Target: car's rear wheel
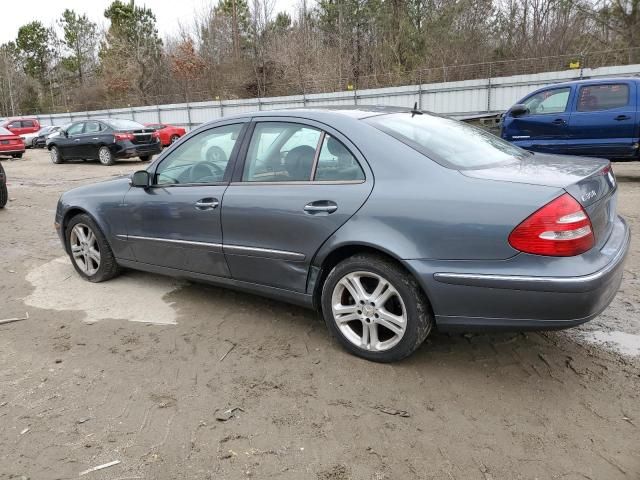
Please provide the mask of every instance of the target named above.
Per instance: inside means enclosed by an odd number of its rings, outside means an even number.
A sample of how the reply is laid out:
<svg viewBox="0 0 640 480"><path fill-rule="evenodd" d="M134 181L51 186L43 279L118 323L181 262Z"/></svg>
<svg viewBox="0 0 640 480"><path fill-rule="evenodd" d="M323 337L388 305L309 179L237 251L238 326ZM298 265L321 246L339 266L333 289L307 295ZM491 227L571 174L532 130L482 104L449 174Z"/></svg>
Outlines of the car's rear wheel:
<svg viewBox="0 0 640 480"><path fill-rule="evenodd" d="M63 159L59 150L57 146L52 146L50 149L50 156L52 163L56 164L60 164L63 163Z"/></svg>
<svg viewBox="0 0 640 480"><path fill-rule="evenodd" d="M23 157L23 154L21 153L19 154L13 154L12 157L15 158L19 159Z"/></svg>
<svg viewBox="0 0 640 480"><path fill-rule="evenodd" d="M413 353L423 342L431 331L434 322L425 296L415 279L407 272L392 261L381 256L365 254L358 254L347 259L340 263L329 273L323 286L321 299L323 315L329 329L346 349L356 355L372 361L385 362L397 361Z"/></svg>
<svg viewBox="0 0 640 480"><path fill-rule="evenodd" d="M152 155L144 155L139 157L141 161L146 162L150 161L152 157Z"/></svg>
<svg viewBox="0 0 640 480"><path fill-rule="evenodd" d="M174 143L180 138L179 135L178 135L175 134L170 137L170 144L172 144Z"/></svg>
<svg viewBox="0 0 640 480"><path fill-rule="evenodd" d="M102 165L109 166L115 164L115 159L112 153L108 147L104 146L99 149L98 156L99 161Z"/></svg>
<svg viewBox="0 0 640 480"><path fill-rule="evenodd" d="M67 225L65 232L68 253L77 272L85 279L92 282L101 282L112 278L119 273L119 268L109 244L100 229L90 216L85 214L81 214L72 218Z"/></svg>

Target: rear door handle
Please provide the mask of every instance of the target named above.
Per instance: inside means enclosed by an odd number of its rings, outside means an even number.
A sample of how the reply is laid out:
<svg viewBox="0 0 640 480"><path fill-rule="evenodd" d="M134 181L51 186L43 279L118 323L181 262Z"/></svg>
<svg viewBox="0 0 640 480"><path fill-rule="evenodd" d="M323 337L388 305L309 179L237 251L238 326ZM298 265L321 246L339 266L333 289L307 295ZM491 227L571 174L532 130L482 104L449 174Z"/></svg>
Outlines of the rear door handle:
<svg viewBox="0 0 640 480"><path fill-rule="evenodd" d="M217 199L213 198L205 198L200 200L195 203L195 208L199 210L211 210L216 208L219 206L219 202Z"/></svg>
<svg viewBox="0 0 640 480"><path fill-rule="evenodd" d="M627 120L631 118L630 116L626 115L619 115L613 119L617 121Z"/></svg>
<svg viewBox="0 0 640 480"><path fill-rule="evenodd" d="M562 119L556 119L551 122L551 123L555 125L564 125L566 122Z"/></svg>
<svg viewBox="0 0 640 480"><path fill-rule="evenodd" d="M324 201L316 201L305 205L304 210L306 213L314 215L314 214L325 213L329 214L333 213L337 211L338 207L336 203L332 201Z"/></svg>

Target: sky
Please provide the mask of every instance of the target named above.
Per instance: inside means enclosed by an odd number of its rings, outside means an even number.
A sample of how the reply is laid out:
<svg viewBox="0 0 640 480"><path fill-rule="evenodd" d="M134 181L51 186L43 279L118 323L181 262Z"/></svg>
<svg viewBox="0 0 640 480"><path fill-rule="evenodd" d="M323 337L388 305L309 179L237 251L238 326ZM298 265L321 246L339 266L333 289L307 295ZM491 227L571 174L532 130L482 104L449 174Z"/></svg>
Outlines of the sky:
<svg viewBox="0 0 640 480"><path fill-rule="evenodd" d="M78 13L86 13L91 20L105 27L109 24L102 14L112 0L0 0L0 7L2 20L2 28L0 28L0 44L10 41L15 40L19 27L34 20L38 20L48 27L56 23L63 11L67 8L74 10ZM136 0L136 4L145 5L153 10L156 16L158 30L161 37L177 33L179 29L179 25L190 26L195 13L205 11L213 4L217 4L217 0ZM292 13L296 4L296 0L275 0L275 12L284 10Z"/></svg>

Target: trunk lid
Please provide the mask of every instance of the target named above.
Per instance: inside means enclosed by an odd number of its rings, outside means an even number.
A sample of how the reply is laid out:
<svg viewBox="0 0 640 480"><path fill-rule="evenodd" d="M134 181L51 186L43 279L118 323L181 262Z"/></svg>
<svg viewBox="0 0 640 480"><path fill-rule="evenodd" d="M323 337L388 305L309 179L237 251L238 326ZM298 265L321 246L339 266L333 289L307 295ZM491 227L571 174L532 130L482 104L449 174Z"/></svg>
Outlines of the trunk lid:
<svg viewBox="0 0 640 480"><path fill-rule="evenodd" d="M574 197L584 208L591 220L597 247L601 247L610 235L616 215L617 185L609 160L580 157L542 154L537 153L514 162L485 168L459 171L465 176L482 179L556 187L564 190Z"/></svg>
<svg viewBox="0 0 640 480"><path fill-rule="evenodd" d="M143 128L145 129L124 130L123 133L128 133L134 136L132 143L137 144L147 144L155 142L152 135L156 131L151 128Z"/></svg>

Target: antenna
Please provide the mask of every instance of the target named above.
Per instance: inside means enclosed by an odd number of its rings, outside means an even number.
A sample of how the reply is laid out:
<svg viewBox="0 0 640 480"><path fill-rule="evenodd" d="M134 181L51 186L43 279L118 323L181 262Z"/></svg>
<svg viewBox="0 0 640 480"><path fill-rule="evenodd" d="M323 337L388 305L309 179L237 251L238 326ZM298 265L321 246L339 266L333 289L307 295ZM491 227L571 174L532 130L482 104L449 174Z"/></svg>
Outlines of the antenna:
<svg viewBox="0 0 640 480"><path fill-rule="evenodd" d="M418 102L415 102L414 105L413 109L411 111L412 115L412 119L415 115L421 115L424 113L418 109Z"/></svg>

